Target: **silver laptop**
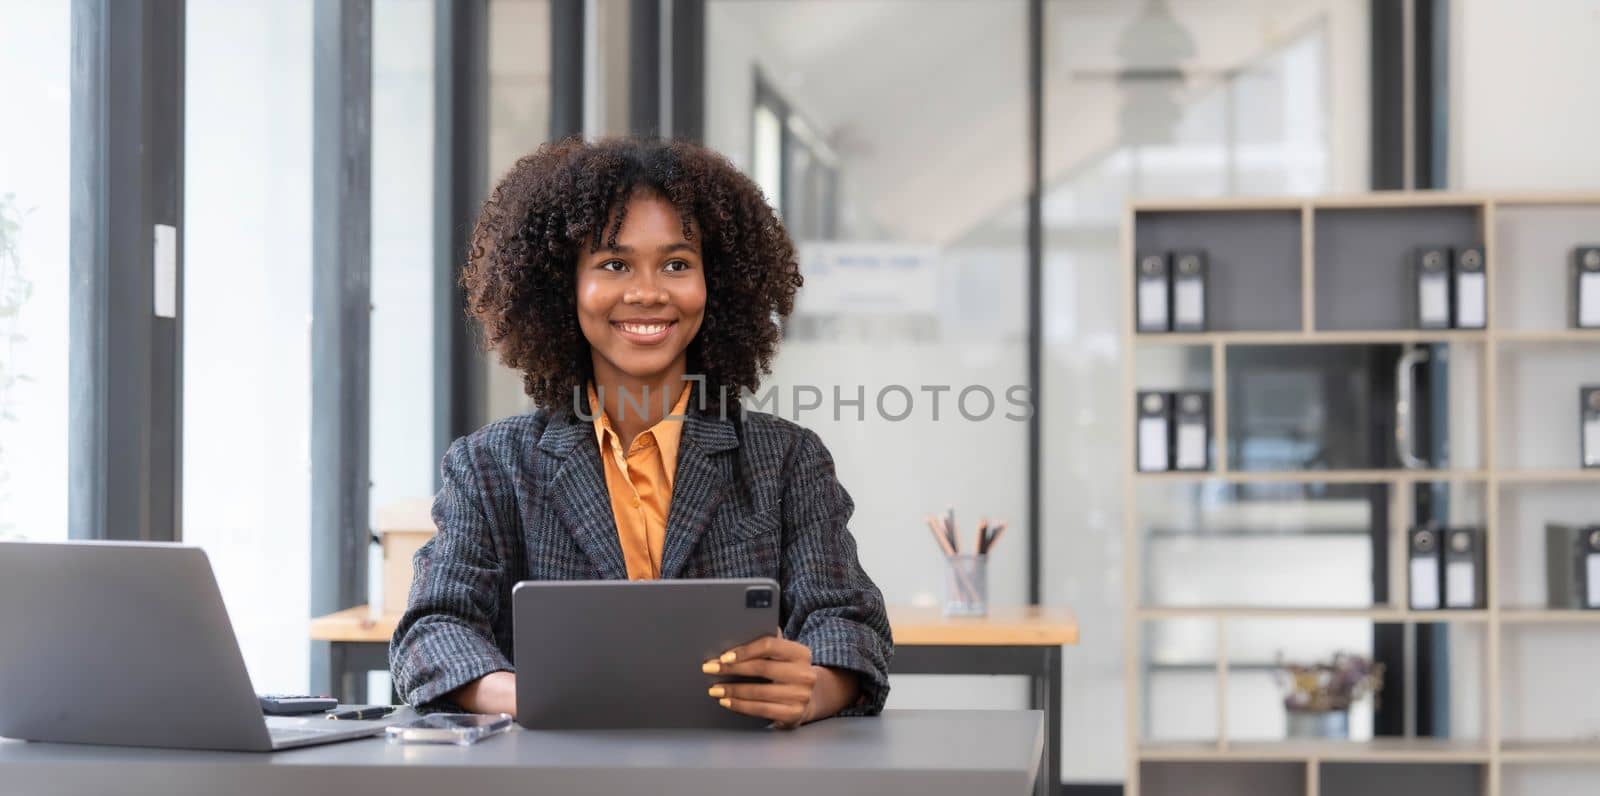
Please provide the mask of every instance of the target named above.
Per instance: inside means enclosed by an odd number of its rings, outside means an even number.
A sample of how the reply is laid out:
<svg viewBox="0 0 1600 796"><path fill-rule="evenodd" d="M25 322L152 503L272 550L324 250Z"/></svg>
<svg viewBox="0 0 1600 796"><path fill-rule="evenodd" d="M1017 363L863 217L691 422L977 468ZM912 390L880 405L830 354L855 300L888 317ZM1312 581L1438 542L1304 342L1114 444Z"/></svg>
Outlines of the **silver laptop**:
<svg viewBox="0 0 1600 796"><path fill-rule="evenodd" d="M0 699L0 736L38 741L215 750L270 751L378 735L388 722L330 721L317 714L310 718L263 717L207 556L198 548L173 544L92 542L0 542Z"/></svg>
<svg viewBox="0 0 1600 796"><path fill-rule="evenodd" d="M720 681L766 681L704 674L699 666L732 648L778 632L780 596L777 582L759 579L620 581L524 581L513 587L514 644L518 722L529 729L666 728L762 728L771 722L730 712L708 696L707 688Z"/></svg>

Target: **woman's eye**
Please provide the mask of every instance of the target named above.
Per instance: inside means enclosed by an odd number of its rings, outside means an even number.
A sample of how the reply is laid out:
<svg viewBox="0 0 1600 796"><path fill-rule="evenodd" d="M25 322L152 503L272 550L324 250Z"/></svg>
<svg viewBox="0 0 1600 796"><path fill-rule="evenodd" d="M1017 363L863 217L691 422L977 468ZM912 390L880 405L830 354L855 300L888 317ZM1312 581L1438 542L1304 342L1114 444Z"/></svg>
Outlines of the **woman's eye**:
<svg viewBox="0 0 1600 796"><path fill-rule="evenodd" d="M625 271L627 267L621 260L610 260L601 264L601 269L603 270L616 272Z"/></svg>
<svg viewBox="0 0 1600 796"><path fill-rule="evenodd" d="M689 265L687 262L680 260L676 260L667 263L664 269L668 272L679 272L689 270Z"/></svg>

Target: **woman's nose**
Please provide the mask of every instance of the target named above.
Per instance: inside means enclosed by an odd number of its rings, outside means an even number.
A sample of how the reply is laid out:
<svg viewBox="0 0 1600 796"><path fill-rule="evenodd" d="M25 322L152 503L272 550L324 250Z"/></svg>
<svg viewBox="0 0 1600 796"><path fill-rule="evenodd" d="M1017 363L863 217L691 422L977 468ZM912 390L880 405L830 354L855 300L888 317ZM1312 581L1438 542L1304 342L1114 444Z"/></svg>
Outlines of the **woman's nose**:
<svg viewBox="0 0 1600 796"><path fill-rule="evenodd" d="M670 296L664 288L658 286L653 279L647 276L628 287L623 296L624 303L631 304L663 304L668 303Z"/></svg>

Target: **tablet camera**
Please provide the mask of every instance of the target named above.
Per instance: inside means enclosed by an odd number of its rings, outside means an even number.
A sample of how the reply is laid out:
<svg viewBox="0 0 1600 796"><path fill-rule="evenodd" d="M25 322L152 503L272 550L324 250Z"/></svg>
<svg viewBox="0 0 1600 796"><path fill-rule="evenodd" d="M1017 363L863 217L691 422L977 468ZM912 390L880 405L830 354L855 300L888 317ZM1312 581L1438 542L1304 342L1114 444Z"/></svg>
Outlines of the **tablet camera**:
<svg viewBox="0 0 1600 796"><path fill-rule="evenodd" d="M768 587L752 587L746 591L746 608L753 609L762 609L771 607L773 603L773 590Z"/></svg>

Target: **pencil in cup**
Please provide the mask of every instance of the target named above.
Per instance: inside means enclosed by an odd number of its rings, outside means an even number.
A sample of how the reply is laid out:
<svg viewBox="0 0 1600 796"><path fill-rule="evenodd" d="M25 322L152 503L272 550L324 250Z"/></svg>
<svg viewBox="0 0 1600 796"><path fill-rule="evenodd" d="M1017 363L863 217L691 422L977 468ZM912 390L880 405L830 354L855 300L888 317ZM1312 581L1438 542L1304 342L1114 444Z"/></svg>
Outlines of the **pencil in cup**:
<svg viewBox="0 0 1600 796"><path fill-rule="evenodd" d="M933 515L928 515L926 519L927 525L936 542L943 553L947 563L959 554L954 544L956 538L952 532L947 522ZM971 583L967 583L964 576L959 576L957 587L969 595L976 595Z"/></svg>

